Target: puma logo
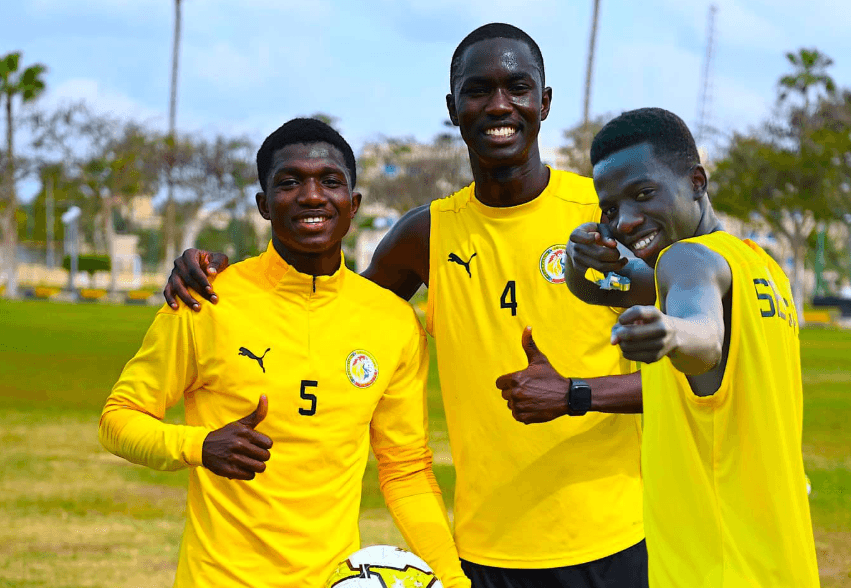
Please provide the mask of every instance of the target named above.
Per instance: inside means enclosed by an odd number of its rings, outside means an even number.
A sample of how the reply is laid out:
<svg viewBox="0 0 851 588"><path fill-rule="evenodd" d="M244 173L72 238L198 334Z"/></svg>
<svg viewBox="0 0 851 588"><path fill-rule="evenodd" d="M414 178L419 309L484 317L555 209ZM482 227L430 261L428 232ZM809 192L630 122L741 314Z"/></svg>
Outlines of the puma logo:
<svg viewBox="0 0 851 588"><path fill-rule="evenodd" d="M449 263L450 262L456 263L464 267L470 278L472 277L470 268L470 264L472 260L478 253L473 253L469 260L465 262L457 255L454 253L450 253L448 259Z"/></svg>
<svg viewBox="0 0 851 588"><path fill-rule="evenodd" d="M239 347L239 355L249 357L249 358L257 361L264 373L265 373L265 368L263 363L263 359L270 349L271 348L266 349L262 356L258 357L255 354L245 347Z"/></svg>

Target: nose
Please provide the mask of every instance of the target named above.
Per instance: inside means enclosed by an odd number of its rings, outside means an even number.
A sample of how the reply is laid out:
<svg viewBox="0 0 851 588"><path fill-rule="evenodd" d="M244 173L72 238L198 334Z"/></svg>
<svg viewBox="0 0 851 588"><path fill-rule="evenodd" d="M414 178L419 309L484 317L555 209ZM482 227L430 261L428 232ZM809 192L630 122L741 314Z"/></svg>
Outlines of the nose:
<svg viewBox="0 0 851 588"><path fill-rule="evenodd" d="M486 106L486 113L492 116L503 116L511 113L512 109L511 103L509 97L503 88L496 88Z"/></svg>
<svg viewBox="0 0 851 588"><path fill-rule="evenodd" d="M299 203L306 206L317 205L323 204L326 199L321 181L317 179L311 178L305 181L299 195Z"/></svg>
<svg viewBox="0 0 851 588"><path fill-rule="evenodd" d="M640 212L630 205L622 205L617 215L616 228L617 232L624 235L627 235L631 233L642 224L644 219Z"/></svg>

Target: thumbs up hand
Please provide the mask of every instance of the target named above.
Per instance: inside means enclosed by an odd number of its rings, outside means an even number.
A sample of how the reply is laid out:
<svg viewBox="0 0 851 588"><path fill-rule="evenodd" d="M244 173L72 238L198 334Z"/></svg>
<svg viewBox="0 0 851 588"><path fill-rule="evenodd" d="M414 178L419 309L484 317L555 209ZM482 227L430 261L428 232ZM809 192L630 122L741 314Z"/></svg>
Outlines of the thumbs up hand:
<svg viewBox="0 0 851 588"><path fill-rule="evenodd" d="M256 409L248 415L208 434L204 441L202 451L202 465L217 475L230 479L253 480L256 474L265 471L266 466L265 462L269 460L272 441L269 437L255 430L258 425L265 419L268 411L268 400L266 395L261 395Z"/></svg>
<svg viewBox="0 0 851 588"><path fill-rule="evenodd" d="M524 370L500 376L495 383L501 391L515 420L526 424L548 422L568 413L567 397L571 380L560 375L552 366L547 358L538 348L532 337L532 328L527 326L523 332L521 340L529 365Z"/></svg>

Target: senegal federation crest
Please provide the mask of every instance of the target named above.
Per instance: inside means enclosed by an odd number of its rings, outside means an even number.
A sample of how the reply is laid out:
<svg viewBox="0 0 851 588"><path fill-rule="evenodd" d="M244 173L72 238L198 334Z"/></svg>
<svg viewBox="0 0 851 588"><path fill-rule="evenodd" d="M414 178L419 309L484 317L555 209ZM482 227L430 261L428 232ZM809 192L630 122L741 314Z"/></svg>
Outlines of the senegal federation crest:
<svg viewBox="0 0 851 588"><path fill-rule="evenodd" d="M348 378L353 385L359 388L365 388L370 386L376 381L378 374L378 369L377 362L372 354L367 351L362 349L351 351L346 360L346 373Z"/></svg>
<svg viewBox="0 0 851 588"><path fill-rule="evenodd" d="M566 253L566 249L564 245L552 245L545 250L541 256L539 264L541 273L548 282L555 284L561 284L565 282L564 271L564 256Z"/></svg>

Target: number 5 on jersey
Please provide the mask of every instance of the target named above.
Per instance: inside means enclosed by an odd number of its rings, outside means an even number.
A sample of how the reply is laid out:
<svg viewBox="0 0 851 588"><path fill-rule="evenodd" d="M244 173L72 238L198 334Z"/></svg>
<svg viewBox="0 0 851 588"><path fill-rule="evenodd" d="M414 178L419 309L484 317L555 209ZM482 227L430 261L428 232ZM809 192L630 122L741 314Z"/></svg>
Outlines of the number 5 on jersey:
<svg viewBox="0 0 851 588"><path fill-rule="evenodd" d="M517 312L516 290L515 281L511 280L506 283L505 288L502 293L500 301L500 308L511 310L511 316L516 316Z"/></svg>
<svg viewBox="0 0 851 588"><path fill-rule="evenodd" d="M307 392L307 388L312 387L318 387L318 382L313 380L301 380L300 398L310 401L310 408L299 407L299 414L306 416L313 416L316 412L317 402L317 398L315 394L309 393Z"/></svg>

